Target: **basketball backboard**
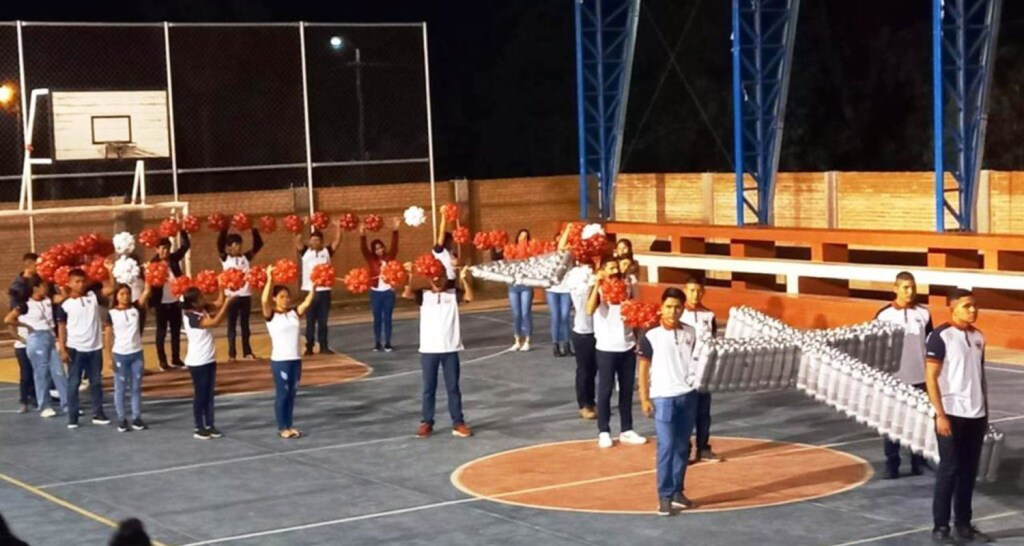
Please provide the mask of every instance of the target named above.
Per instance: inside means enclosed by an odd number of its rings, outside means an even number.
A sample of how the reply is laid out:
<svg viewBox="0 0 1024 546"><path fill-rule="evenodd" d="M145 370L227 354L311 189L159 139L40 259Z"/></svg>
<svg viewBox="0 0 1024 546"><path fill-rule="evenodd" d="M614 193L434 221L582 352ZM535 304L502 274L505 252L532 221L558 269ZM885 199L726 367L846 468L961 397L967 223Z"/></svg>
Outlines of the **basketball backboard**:
<svg viewBox="0 0 1024 546"><path fill-rule="evenodd" d="M54 148L54 159L58 161L77 160L95 160L137 157L170 157L167 100L167 93L163 90L150 91L55 91L51 93Z"/></svg>

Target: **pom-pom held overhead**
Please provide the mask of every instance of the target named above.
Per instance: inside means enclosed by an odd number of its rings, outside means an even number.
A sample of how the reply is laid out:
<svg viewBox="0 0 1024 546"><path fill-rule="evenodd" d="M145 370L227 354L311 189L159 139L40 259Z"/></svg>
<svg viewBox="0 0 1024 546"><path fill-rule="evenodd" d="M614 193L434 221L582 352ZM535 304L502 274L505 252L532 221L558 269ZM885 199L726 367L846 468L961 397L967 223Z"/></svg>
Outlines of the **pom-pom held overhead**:
<svg viewBox="0 0 1024 546"><path fill-rule="evenodd" d="M373 232L378 232L382 228L383 222L380 216L375 214L370 214L365 217L363 221L364 228L368 231Z"/></svg>
<svg viewBox="0 0 1024 546"><path fill-rule="evenodd" d="M66 265L62 265L56 269L53 275L53 282L59 287L65 287L68 285L69 275L72 266Z"/></svg>
<svg viewBox="0 0 1024 546"><path fill-rule="evenodd" d="M112 273L116 282L126 284L131 284L141 275L141 271L139 265L136 260L128 256L121 256L114 264Z"/></svg>
<svg viewBox="0 0 1024 546"><path fill-rule="evenodd" d="M370 287L370 277L369 270L364 267L351 269L344 277L344 283L348 291L354 294L359 294L366 293Z"/></svg>
<svg viewBox="0 0 1024 546"><path fill-rule="evenodd" d="M145 278L150 285L155 287L162 286L167 282L169 275L168 263L161 261L147 263L145 271Z"/></svg>
<svg viewBox="0 0 1024 546"><path fill-rule="evenodd" d="M168 238L176 236L180 232L180 227L177 221L171 217L162 221L159 227L159 232L162 237L166 237Z"/></svg>
<svg viewBox="0 0 1024 546"><path fill-rule="evenodd" d="M237 212L232 216L231 224L234 229L238 231L247 231L252 229L252 222L248 215L243 212Z"/></svg>
<svg viewBox="0 0 1024 546"><path fill-rule="evenodd" d="M602 300L606 303L613 305L621 304L628 299L628 291L626 283L623 279L616 277L611 277L602 281L600 289L601 291Z"/></svg>
<svg viewBox="0 0 1024 546"><path fill-rule="evenodd" d="M227 229L229 222L227 218L224 214L218 212L209 215L207 219L207 224L210 229L216 231L222 231Z"/></svg>
<svg viewBox="0 0 1024 546"><path fill-rule="evenodd" d="M470 231L468 227L464 226L461 226L452 231L452 237L455 243L460 245L468 243L470 240Z"/></svg>
<svg viewBox="0 0 1024 546"><path fill-rule="evenodd" d="M155 248L160 240L160 236L156 230L148 227L140 232L138 238L140 244L147 248Z"/></svg>
<svg viewBox="0 0 1024 546"><path fill-rule="evenodd" d="M200 228L200 221L196 216L188 215L182 218L181 227L182 230L189 234L192 234L198 232Z"/></svg>
<svg viewBox="0 0 1024 546"><path fill-rule="evenodd" d="M135 249L135 240L131 233L127 232L120 232L113 237L113 244L115 253L122 255L131 254Z"/></svg>
<svg viewBox="0 0 1024 546"><path fill-rule="evenodd" d="M277 223L276 219L274 217L265 215L260 218L259 225L261 231L268 234L276 231Z"/></svg>
<svg viewBox="0 0 1024 546"><path fill-rule="evenodd" d="M296 234L300 234L303 230L303 223L300 217L296 215L292 214L284 217L283 222L285 229L290 232Z"/></svg>
<svg viewBox="0 0 1024 546"><path fill-rule="evenodd" d="M343 230L348 231L352 231L358 228L359 222L359 217L351 213L345 213L340 216L338 220L339 225Z"/></svg>
<svg viewBox="0 0 1024 546"><path fill-rule="evenodd" d="M473 244L476 249L481 251L490 249L491 245L489 233L485 232L477 232L473 238Z"/></svg>
<svg viewBox="0 0 1024 546"><path fill-rule="evenodd" d="M273 282L276 284L288 284L295 281L298 276L298 267L295 261L283 258L276 261L274 264L272 272Z"/></svg>
<svg viewBox="0 0 1024 546"><path fill-rule="evenodd" d="M315 229L321 231L325 230L330 224L330 218L324 211L316 211L309 219L309 225Z"/></svg>
<svg viewBox="0 0 1024 546"><path fill-rule="evenodd" d="M95 282L103 282L110 278L110 272L107 267L103 257L96 257L86 266L85 271L89 280Z"/></svg>
<svg viewBox="0 0 1024 546"><path fill-rule="evenodd" d="M416 206L410 206L404 211L403 216L404 222L411 227L419 227L425 222L426 218L425 212L423 208Z"/></svg>
<svg viewBox="0 0 1024 546"><path fill-rule="evenodd" d="M456 222L459 218L460 213L458 205L451 203L442 206L441 211L445 219L448 223L452 223Z"/></svg>

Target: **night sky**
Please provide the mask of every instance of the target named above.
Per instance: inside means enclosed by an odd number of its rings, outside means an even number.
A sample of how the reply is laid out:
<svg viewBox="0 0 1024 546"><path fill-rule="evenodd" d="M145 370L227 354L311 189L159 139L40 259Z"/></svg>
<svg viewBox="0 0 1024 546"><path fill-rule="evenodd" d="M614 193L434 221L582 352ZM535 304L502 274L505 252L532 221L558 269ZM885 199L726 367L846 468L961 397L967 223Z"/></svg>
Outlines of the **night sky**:
<svg viewBox="0 0 1024 546"><path fill-rule="evenodd" d="M424 21L428 23L437 178L480 178L573 173L577 168L572 1L568 0L463 0L291 2L190 0L186 1L145 0L128 2L7 2L0 10L2 20L71 21L284 21L371 22ZM781 164L782 170L927 170L931 168L930 0L859 0L855 2L803 0ZM623 171L726 171L732 169L731 95L728 0L643 0L624 148ZM1024 169L1024 37L1024 1L1005 1L985 161L985 168ZM669 51L675 44L682 77L668 65Z"/></svg>

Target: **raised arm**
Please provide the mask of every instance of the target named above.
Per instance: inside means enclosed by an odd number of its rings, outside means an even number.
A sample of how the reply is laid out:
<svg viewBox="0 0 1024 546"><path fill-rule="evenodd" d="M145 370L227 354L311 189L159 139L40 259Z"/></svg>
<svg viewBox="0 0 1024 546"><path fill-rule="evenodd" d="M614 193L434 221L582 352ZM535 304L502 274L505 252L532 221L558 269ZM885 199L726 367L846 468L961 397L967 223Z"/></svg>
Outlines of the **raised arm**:
<svg viewBox="0 0 1024 546"><path fill-rule="evenodd" d="M294 246L297 252L302 253L306 249L306 245L302 241L302 236L301 232L294 235Z"/></svg>
<svg viewBox="0 0 1024 546"><path fill-rule="evenodd" d="M254 227L251 231L252 236L253 244L252 248L245 254L248 260L252 260L260 251L263 247L264 243L259 229Z"/></svg>
<svg viewBox="0 0 1024 546"><path fill-rule="evenodd" d="M590 290L586 304L586 311L588 315L593 315L597 310L600 304L600 286L606 277L603 271L599 271L594 283L590 288Z"/></svg>
<svg viewBox="0 0 1024 546"><path fill-rule="evenodd" d="M315 290L310 290L305 298L299 305L296 309L296 313L301 317L305 315L305 314L311 306L313 302L314 296L316 292Z"/></svg>
<svg viewBox="0 0 1024 546"><path fill-rule="evenodd" d="M226 238L228 233L228 229L226 227L219 231L216 241L216 245L218 254L221 260L222 261L226 260L227 256L226 251Z"/></svg>
<svg viewBox="0 0 1024 546"><path fill-rule="evenodd" d="M234 296L224 299L222 296L222 301L217 312L213 317L207 316L202 319L199 325L204 328L218 327L223 320L227 312L229 305L235 298Z"/></svg>
<svg viewBox="0 0 1024 546"><path fill-rule="evenodd" d="M391 243L387 250L387 254L386 255L389 260L395 260L398 254L399 242L399 232L396 225L392 230Z"/></svg>
<svg viewBox="0 0 1024 546"><path fill-rule="evenodd" d="M367 237L365 233L365 230L361 224L360 227L360 249L363 256L368 262L373 256L372 252L369 247L367 241Z"/></svg>
<svg viewBox="0 0 1024 546"><path fill-rule="evenodd" d="M334 238L332 242L329 246L331 254L335 253L340 244L342 236L340 223L335 223L335 233Z"/></svg>
<svg viewBox="0 0 1024 546"><path fill-rule="evenodd" d="M464 301L468 303L473 301L474 297L471 274L468 266L464 266L460 269L459 276L459 282L461 283L464 290Z"/></svg>
<svg viewBox="0 0 1024 546"><path fill-rule="evenodd" d="M261 295L261 310L265 320L271 320L273 317L273 307L271 301L271 296L273 283L271 275L273 270L273 265L268 265L266 269L267 280L264 285Z"/></svg>
<svg viewBox="0 0 1024 546"><path fill-rule="evenodd" d="M445 235L447 227L447 221L445 215L441 213L440 218L440 222L438 225L438 230L435 241L435 247L443 247L445 240Z"/></svg>
<svg viewBox="0 0 1024 546"><path fill-rule="evenodd" d="M568 240L572 226L573 225L571 222L566 224L559 238L557 249L560 250L568 250Z"/></svg>
<svg viewBox="0 0 1024 546"><path fill-rule="evenodd" d="M180 244L179 248L170 254L169 259L175 261L180 261L190 249L190 237L186 231L179 232L180 238Z"/></svg>
<svg viewBox="0 0 1024 546"><path fill-rule="evenodd" d="M152 287L148 281L144 281L144 288L138 299L136 300L136 304L143 308L147 303L152 293Z"/></svg>

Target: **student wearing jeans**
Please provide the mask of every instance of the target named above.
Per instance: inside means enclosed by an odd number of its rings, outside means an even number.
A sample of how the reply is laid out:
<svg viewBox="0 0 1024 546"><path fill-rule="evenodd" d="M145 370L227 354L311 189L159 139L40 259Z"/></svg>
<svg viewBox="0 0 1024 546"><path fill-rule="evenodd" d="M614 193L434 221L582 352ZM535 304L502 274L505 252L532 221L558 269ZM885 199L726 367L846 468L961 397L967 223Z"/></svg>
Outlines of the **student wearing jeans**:
<svg viewBox="0 0 1024 546"><path fill-rule="evenodd" d="M422 418L416 437L425 438L432 434L434 426L435 402L439 370L443 370L449 410L453 425L452 435L463 438L473 435L465 421L462 409L462 399L459 385L460 367L459 352L462 348L457 296L455 288L443 273L428 280L427 286L414 289L411 284L406 286L402 297L415 300L420 308L420 344L419 348L422 374ZM467 302L472 300L472 289L469 282L465 282ZM462 280L466 279L467 268L463 268L461 272Z"/></svg>
<svg viewBox="0 0 1024 546"><path fill-rule="evenodd" d="M604 257L596 281L589 294L587 304L587 313L593 316L596 346L598 426L599 430L598 447L610 449L614 444L610 434L611 397L617 379L619 388L618 408L620 419L619 443L638 445L646 443L647 439L633 431L632 405L636 374L635 336L633 330L625 325L621 316L621 305L604 301L600 291L602 283L613 278L621 278L618 261L612 257Z"/></svg>
<svg viewBox="0 0 1024 546"><path fill-rule="evenodd" d="M114 296L115 305L106 312L104 332L105 346L109 352L109 360L114 363L115 372L114 383L114 400L119 432L147 430L148 426L141 420L141 384L144 371L144 361L141 334L144 324L144 304L150 295L151 287L147 282L137 302L132 300L132 288L127 284L120 284L115 287ZM131 406L131 424L127 418L125 404L126 393L130 396Z"/></svg>
<svg viewBox="0 0 1024 546"><path fill-rule="evenodd" d="M368 245L364 225L360 224L360 247L370 273L370 289L369 294L373 319L374 347L375 352L383 351L390 352L394 349L391 344L392 326L392 316L396 298L393 287L385 282L381 277L381 269L387 263L395 260L398 252L399 233L398 228L401 221L396 217L392 221L391 245L387 248L380 239L375 239Z"/></svg>
<svg viewBox="0 0 1024 546"><path fill-rule="evenodd" d="M685 475L688 461L689 441L696 419L698 393L696 389L698 382L694 357L697 334L693 327L679 322L686 298L680 289L672 287L665 290L662 296L660 325L649 330L641 339L639 354L639 389L643 411L646 416L654 417L657 436L656 481L659 502L658 513L663 516L671 516L674 510L691 508L694 504L684 495Z"/></svg>
<svg viewBox="0 0 1024 546"><path fill-rule="evenodd" d="M30 407L36 407L39 401L35 397L34 371L25 344L28 334L22 326L15 329L15 341L14 346L16 359L19 366L19 408L18 413L26 413ZM12 282L9 288L9 309L13 310L18 308L30 298L31 290L28 285L29 279L36 275L36 270L38 255L26 252L23 256L23 269Z"/></svg>
<svg viewBox="0 0 1024 546"><path fill-rule="evenodd" d="M247 281L244 286L237 291L225 290L227 296L236 296L228 312L228 357L229 363L237 358L236 343L236 327L240 327L241 333L242 356L248 360L256 360L250 341L250 317L252 301L250 287ZM259 230L255 227L251 229L253 244L252 249L242 252L242 238L240 234L229 234L227 229L220 231L217 240L218 255L224 270L237 269L247 274L251 267L251 262L264 245Z"/></svg>
<svg viewBox="0 0 1024 546"><path fill-rule="evenodd" d="M63 406L67 404L67 381L62 363L56 345L54 311L54 306L48 295L50 291L50 285L35 275L27 279L28 298L6 316L5 321L8 325L16 326L20 336L24 341L26 355L29 359L32 367L35 392L34 396L41 416L47 418L56 416L58 412L51 407L51 398L47 387L52 382L56 388Z"/></svg>
<svg viewBox="0 0 1024 546"><path fill-rule="evenodd" d="M331 303L331 287L314 286L310 276L313 268L318 265L331 263L333 256L341 242L341 232L340 225L335 222L335 237L330 245L324 246L324 235L319 231L314 230L309 237L308 245L302 243L301 234L295 234L295 245L301 261L301 290L315 292L312 305L307 315L305 336L306 342L304 355L308 356L313 354L314 339L318 342L320 354L334 354L329 346L328 333L328 322Z"/></svg>
<svg viewBox="0 0 1024 546"><path fill-rule="evenodd" d="M702 304L705 291L704 281L696 277L689 277L683 285L683 290L685 297L685 303L680 320L684 324L693 327L697 333L698 340L706 334L713 338L717 336L717 323L714 313ZM697 392L696 439L697 447L693 462L718 462L724 460L711 449L710 441L712 392Z"/></svg>
<svg viewBox="0 0 1024 546"><path fill-rule="evenodd" d="M222 322L233 298L225 298L221 292L217 301L213 306L207 305L199 288L191 287L182 295L183 323L188 342L188 348L185 361L190 373L194 390L193 409L195 426L193 434L194 438L204 440L220 438L224 435L214 426L214 400L216 376L215 347L212 329ZM215 308L216 315L211 316L210 312Z"/></svg>
<svg viewBox="0 0 1024 546"><path fill-rule="evenodd" d="M301 344L300 319L311 306L315 292L309 291L306 297L296 308L291 306L290 291L286 286L280 285L273 286L269 281L264 286L261 299L261 308L272 344L271 369L275 385L275 414L280 438L286 439L296 439L302 436L302 432L292 426L295 399L298 385L301 378L301 358L299 353ZM267 267L268 280L273 270L272 265Z"/></svg>
<svg viewBox="0 0 1024 546"><path fill-rule="evenodd" d="M103 409L102 375L103 349L101 330L101 306L113 290L108 286L104 286L102 291L97 287L86 288L86 276L84 271L76 268L69 271L67 295L60 304L59 336L62 360L70 363L68 370L68 429L79 428L79 387L83 374L88 378L92 405L92 424L107 425L110 421Z"/></svg>

